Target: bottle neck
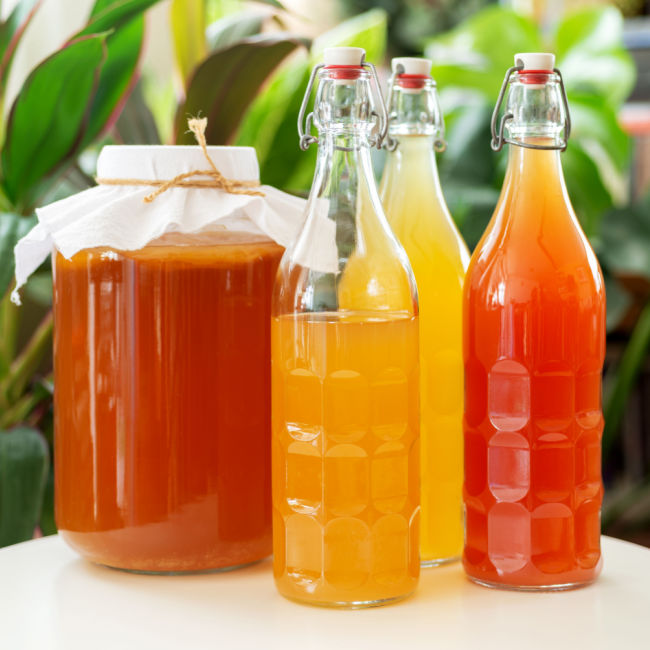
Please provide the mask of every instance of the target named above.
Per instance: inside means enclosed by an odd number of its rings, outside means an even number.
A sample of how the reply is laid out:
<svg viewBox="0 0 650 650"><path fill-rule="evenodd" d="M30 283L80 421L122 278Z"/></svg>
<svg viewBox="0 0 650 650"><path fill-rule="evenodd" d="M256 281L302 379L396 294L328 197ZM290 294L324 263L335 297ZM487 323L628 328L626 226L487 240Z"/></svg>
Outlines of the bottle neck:
<svg viewBox="0 0 650 650"><path fill-rule="evenodd" d="M501 208L497 213L497 222L508 224L513 228L523 227L533 236L535 229L546 225L561 228L576 220L566 187L561 162L561 151L553 149L532 149L510 144L508 164L500 203ZM535 144L548 144L546 139L533 139Z"/></svg>
<svg viewBox="0 0 650 650"><path fill-rule="evenodd" d="M556 149L534 149L510 144L506 177L506 181L517 185L518 190L527 192L532 195L543 195L548 193L565 194L566 190L561 161L561 152ZM525 138L527 143L544 145L553 143L545 138Z"/></svg>
<svg viewBox="0 0 650 650"><path fill-rule="evenodd" d="M513 73L508 82L509 88L505 114L503 120L507 141L512 144L525 144L529 146L565 150L570 132L570 120L561 78L556 72L531 73L522 71ZM494 131L495 121L499 108L498 103L493 118L493 143L496 136Z"/></svg>
<svg viewBox="0 0 650 650"><path fill-rule="evenodd" d="M442 141L444 136L444 127L443 118L437 95L435 83L428 77L420 79L406 79L398 76L393 80L390 92L389 103L389 134L394 140L403 135L411 135L432 136L437 140Z"/></svg>
<svg viewBox="0 0 650 650"><path fill-rule="evenodd" d="M320 131L319 136L319 146L315 174L309 198L320 198L335 199L337 206L337 212L344 211L352 217L356 211L356 204L361 182L371 192L376 191L370 155L370 145L367 132L344 132Z"/></svg>
<svg viewBox="0 0 650 650"><path fill-rule="evenodd" d="M382 191L387 183L396 182L409 193L411 186L419 197L431 191L437 194L441 194L441 189L434 149L435 135L394 135L393 137L396 145L393 150L388 153L386 164L385 182L382 182Z"/></svg>

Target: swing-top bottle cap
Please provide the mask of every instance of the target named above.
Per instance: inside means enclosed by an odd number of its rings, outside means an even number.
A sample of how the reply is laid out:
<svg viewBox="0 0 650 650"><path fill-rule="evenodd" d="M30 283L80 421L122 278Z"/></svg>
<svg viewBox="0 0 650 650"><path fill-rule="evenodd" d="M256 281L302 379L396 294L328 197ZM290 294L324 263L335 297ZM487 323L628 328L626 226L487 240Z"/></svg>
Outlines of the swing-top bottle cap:
<svg viewBox="0 0 650 650"><path fill-rule="evenodd" d="M326 67L333 66L361 66L365 56L365 49L357 47L333 47L324 49L323 62Z"/></svg>
<svg viewBox="0 0 650 650"><path fill-rule="evenodd" d="M396 57L398 58L393 58L391 63L392 71L395 75L399 75L403 74L407 75L424 76L430 76L432 61L426 58L408 57Z"/></svg>
<svg viewBox="0 0 650 650"><path fill-rule="evenodd" d="M522 66L522 72L553 72L555 65L555 55L551 53L517 53L514 57L514 63L517 67Z"/></svg>

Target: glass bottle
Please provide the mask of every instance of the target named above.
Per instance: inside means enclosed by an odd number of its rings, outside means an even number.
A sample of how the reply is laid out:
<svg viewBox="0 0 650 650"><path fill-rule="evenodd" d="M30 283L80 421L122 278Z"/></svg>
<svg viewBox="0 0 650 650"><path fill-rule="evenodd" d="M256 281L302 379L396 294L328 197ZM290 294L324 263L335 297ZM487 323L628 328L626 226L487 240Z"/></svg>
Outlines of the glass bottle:
<svg viewBox="0 0 650 650"><path fill-rule="evenodd" d="M303 232L283 257L278 271L272 308L273 515L275 580L280 593L292 600L334 607L365 607L401 599L414 591L419 575L419 395L417 297L414 279L406 256L385 220L371 166L370 146L380 145L385 132L385 110L373 67L365 62L361 48L332 48L325 51L324 62L314 69L301 112L302 119L316 74L319 80L314 112L307 117L306 135L299 120L302 149L318 141L318 159ZM309 135L312 119L319 132L318 138Z"/></svg>
<svg viewBox="0 0 650 650"><path fill-rule="evenodd" d="M462 482L463 478L462 439L463 387L462 334L462 287L470 255L449 213L441 189L434 150L444 151L444 125L434 82L430 75L431 60L418 58L397 58L392 61L393 74L389 88L389 151L380 187L380 194L391 227L408 254L418 285L420 337L421 424L421 504L420 553L423 566L432 566L459 559L462 551Z"/></svg>
<svg viewBox="0 0 650 650"><path fill-rule="evenodd" d="M510 145L508 168L501 196L492 219L471 260L464 291L465 423L465 472L464 499L466 534L463 561L469 577L480 584L518 589L566 589L592 582L601 571L600 536L601 479L600 450L603 421L601 406L601 377L605 347L605 295L602 275L595 256L572 209L563 178L560 154L566 147L571 128L562 79L551 54L518 54L506 77L492 121L494 150L507 141ZM497 133L497 116L507 88L508 95L505 113Z"/></svg>

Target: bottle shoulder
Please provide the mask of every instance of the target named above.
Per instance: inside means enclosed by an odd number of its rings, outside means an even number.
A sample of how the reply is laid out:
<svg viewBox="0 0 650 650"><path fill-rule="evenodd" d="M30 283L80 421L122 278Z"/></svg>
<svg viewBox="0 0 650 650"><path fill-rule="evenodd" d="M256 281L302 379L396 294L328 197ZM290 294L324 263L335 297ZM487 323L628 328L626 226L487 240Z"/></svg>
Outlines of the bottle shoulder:
<svg viewBox="0 0 650 650"><path fill-rule="evenodd" d="M465 281L465 295L467 299L490 305L495 308L508 304L523 303L544 305L572 303L579 309L601 305L604 310L605 291L603 275L596 257L587 242L582 245L564 246L554 250L533 244L522 250L509 246L485 246L476 250L470 262Z"/></svg>
<svg viewBox="0 0 650 650"><path fill-rule="evenodd" d="M389 225L404 247L414 265L413 258L429 257L429 261L444 260L458 268L464 273L469 263L469 251L448 209L443 197L425 194L406 196L387 193L384 199L384 205Z"/></svg>

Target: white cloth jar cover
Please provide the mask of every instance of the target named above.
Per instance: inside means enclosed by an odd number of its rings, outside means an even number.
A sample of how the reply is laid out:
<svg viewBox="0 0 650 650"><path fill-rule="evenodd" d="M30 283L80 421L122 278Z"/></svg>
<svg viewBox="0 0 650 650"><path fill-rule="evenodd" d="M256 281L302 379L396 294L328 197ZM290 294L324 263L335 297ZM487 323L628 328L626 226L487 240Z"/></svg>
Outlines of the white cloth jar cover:
<svg viewBox="0 0 650 650"><path fill-rule="evenodd" d="M156 187L141 185L100 185L36 210L38 223L15 247L16 269L16 287L12 294L12 301L20 305L19 290L31 275L55 249L68 259L81 250L105 246L118 250L138 250L169 233L194 234L222 231L242 232L269 237L285 248L295 240L303 225L306 201L269 186L255 187L264 195L232 194L217 188L171 187L147 204L144 200ZM206 160L200 146L105 146L98 157L97 179L131 179L167 181L183 173L207 169ZM259 181L259 168L255 151L252 147L212 147L206 150L219 171L228 179L242 181Z"/></svg>

